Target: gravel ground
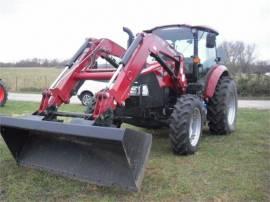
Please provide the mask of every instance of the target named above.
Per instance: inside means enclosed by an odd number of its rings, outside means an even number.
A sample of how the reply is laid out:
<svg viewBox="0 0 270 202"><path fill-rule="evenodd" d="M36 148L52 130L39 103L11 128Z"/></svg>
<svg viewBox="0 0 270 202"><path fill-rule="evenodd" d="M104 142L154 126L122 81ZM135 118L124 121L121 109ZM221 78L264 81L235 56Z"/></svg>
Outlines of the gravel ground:
<svg viewBox="0 0 270 202"><path fill-rule="evenodd" d="M239 100L238 102L239 108L248 108L265 109L270 109L270 100ZM39 94L34 94L16 93L9 93L8 98L8 99L18 101L25 101L40 102L41 100L41 95ZM71 103L75 104L79 104L81 103L77 96L73 96L71 99Z"/></svg>

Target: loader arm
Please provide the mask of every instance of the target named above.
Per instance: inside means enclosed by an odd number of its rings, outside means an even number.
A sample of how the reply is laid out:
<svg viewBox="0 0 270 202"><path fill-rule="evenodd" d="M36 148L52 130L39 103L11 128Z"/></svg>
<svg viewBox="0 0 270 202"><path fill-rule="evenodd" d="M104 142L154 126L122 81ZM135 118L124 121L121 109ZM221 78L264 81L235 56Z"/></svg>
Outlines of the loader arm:
<svg viewBox="0 0 270 202"><path fill-rule="evenodd" d="M171 77L172 83L174 83L175 90L179 92L185 92L187 84L184 72L183 61L183 56L170 46L168 42L153 34L140 33L133 42L125 53L123 57L120 65L112 77L108 85L107 89L100 92L96 95L97 102L96 103L93 115L94 119L96 119L109 110L114 110L117 105L124 105L126 100L129 96L130 89L133 83L142 71L145 65L147 58L150 56L154 57Z"/></svg>
<svg viewBox="0 0 270 202"><path fill-rule="evenodd" d="M114 42L108 39L87 39L86 41L69 62L65 68L62 72L54 82L49 89L44 90L42 94L42 100L40 106L38 110L35 114L46 115L50 110L55 109L64 103L69 103L71 97L79 88L84 80L99 80L110 79L113 74L115 70L113 69L104 70L95 69L95 64L96 60L100 57L110 60L110 56L115 56L120 58L124 55L125 49L120 46Z"/></svg>

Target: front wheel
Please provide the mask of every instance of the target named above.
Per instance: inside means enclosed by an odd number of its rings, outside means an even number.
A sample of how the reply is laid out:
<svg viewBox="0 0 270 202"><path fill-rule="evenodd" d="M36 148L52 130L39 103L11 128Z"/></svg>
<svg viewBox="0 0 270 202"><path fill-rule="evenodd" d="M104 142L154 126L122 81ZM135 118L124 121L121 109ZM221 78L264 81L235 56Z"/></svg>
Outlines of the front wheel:
<svg viewBox="0 0 270 202"><path fill-rule="evenodd" d="M179 98L175 104L173 113L171 114L170 123L170 135L169 135L173 152L176 154L182 154L186 155L188 154L192 154L196 152L198 148L198 146L202 132L203 122L203 112L204 114L202 102L196 95L189 95L184 95Z"/></svg>

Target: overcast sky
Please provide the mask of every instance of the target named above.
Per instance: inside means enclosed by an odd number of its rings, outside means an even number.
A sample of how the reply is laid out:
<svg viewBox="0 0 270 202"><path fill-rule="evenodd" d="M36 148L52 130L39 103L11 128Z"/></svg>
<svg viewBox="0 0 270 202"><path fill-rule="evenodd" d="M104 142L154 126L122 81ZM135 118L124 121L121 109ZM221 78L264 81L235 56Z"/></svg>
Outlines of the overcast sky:
<svg viewBox="0 0 270 202"><path fill-rule="evenodd" d="M241 40L248 43L253 43L257 45L257 55L259 59L263 59L270 60L270 0L162 0L129 0L72 0L0 0L0 61L15 61L20 59L37 57L40 58L51 58L65 59L70 57L74 53L87 37L93 37L100 38L104 37L109 38L124 46L126 45L127 35L122 32L122 26L128 26L136 33L141 31L159 25L181 23L207 25L214 28L220 32L219 41L226 40Z"/></svg>

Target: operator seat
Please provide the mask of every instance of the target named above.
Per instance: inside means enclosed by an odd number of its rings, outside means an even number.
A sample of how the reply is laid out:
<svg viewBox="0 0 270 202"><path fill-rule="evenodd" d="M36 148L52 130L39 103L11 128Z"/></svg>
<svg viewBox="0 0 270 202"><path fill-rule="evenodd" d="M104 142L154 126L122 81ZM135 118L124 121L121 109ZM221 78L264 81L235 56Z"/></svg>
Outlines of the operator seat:
<svg viewBox="0 0 270 202"><path fill-rule="evenodd" d="M193 74L193 61L192 57L186 57L184 58L185 66L185 73L188 80L188 81L192 80Z"/></svg>

